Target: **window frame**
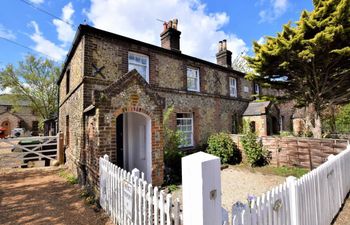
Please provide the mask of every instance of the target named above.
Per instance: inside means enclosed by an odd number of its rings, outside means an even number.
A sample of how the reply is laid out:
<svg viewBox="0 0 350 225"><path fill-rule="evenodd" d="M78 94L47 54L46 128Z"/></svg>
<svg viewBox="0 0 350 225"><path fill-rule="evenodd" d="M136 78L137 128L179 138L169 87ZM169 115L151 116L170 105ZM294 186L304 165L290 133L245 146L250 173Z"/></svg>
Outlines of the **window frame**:
<svg viewBox="0 0 350 225"><path fill-rule="evenodd" d="M244 93L249 93L249 87L248 86L244 86L243 89Z"/></svg>
<svg viewBox="0 0 350 225"><path fill-rule="evenodd" d="M186 71L186 78L187 86L187 90L190 91L200 92L200 69L198 68L193 67L189 66L187 66ZM197 89L190 88L188 84L189 74L188 75L189 70L197 71L197 78L196 83ZM194 79L193 77L192 79Z"/></svg>
<svg viewBox="0 0 350 225"><path fill-rule="evenodd" d="M194 116L193 112L180 112L176 113L176 126L177 130L178 130L185 133L190 133L191 135L190 143L185 144L181 144L180 143L179 148L186 148L193 147L194 145ZM179 125L177 123L178 120L190 120L191 122L191 131L184 131L180 129L179 130ZM191 116L190 118L180 118L179 119L178 114L187 114Z"/></svg>
<svg viewBox="0 0 350 225"><path fill-rule="evenodd" d="M260 95L261 89L259 84L258 83L254 83L254 94Z"/></svg>
<svg viewBox="0 0 350 225"><path fill-rule="evenodd" d="M229 77L229 87L230 97L238 97L238 91L237 78L233 77ZM233 81L235 81L235 85L233 86L231 85L231 81L235 80ZM235 93L230 92L232 91L232 87L234 87Z"/></svg>
<svg viewBox="0 0 350 225"><path fill-rule="evenodd" d="M128 72L130 72L130 64L132 64L136 66L145 66L144 64L140 63L138 63L134 61L130 63L129 56L132 55L136 56L137 57L142 57L146 59L146 72L145 76L147 77L143 77L143 75L138 71L139 74L145 79L148 84L149 82L149 73L150 63L149 56L144 54L131 51L128 51Z"/></svg>
<svg viewBox="0 0 350 225"><path fill-rule="evenodd" d="M69 146L70 142L70 124L69 115L66 115L66 119L65 123L66 127L65 126L66 130L65 135L66 136L65 143L66 146Z"/></svg>
<svg viewBox="0 0 350 225"><path fill-rule="evenodd" d="M66 74L66 95L68 95L70 91L70 78L71 74L70 73L70 69L67 69Z"/></svg>

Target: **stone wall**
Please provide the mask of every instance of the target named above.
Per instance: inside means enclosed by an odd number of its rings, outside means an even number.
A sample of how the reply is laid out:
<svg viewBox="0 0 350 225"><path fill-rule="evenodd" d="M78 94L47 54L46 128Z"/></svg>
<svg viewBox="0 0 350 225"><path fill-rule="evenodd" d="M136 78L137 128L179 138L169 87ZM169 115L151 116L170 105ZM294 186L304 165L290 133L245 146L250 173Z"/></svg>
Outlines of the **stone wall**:
<svg viewBox="0 0 350 225"><path fill-rule="evenodd" d="M347 146L350 142L349 140L341 139L319 139L307 138L285 137L278 137L272 136L270 137L262 137L261 139L264 146L271 154L271 159L270 164L276 166L292 166L301 167L305 168L312 169L317 167L326 161L328 156L332 154L336 155L340 152L346 149ZM239 148L243 149L240 142L240 135L232 135L233 140L237 143L239 143Z"/></svg>
<svg viewBox="0 0 350 225"><path fill-rule="evenodd" d="M74 55L71 60L68 66L66 71L64 71L64 75L60 83L59 88L59 96L60 98L59 101L61 105L69 95L74 92L74 91L81 83L83 79L84 63L84 39L82 39L75 51ZM70 77L69 81L70 85L69 93L67 94L66 95L67 77L66 78L68 69L70 72Z"/></svg>
<svg viewBox="0 0 350 225"><path fill-rule="evenodd" d="M187 91L187 80L186 75L187 67L199 68L200 72L200 92L202 93L228 97L233 100L239 100L244 99L247 101L251 99L252 90L252 82L244 79L242 75L231 70L215 66L212 66L199 60L188 59L180 55L151 48L145 47L121 40L113 39L96 35L90 34L84 38L87 48L90 52L86 52L85 58L89 60L85 62L85 76L93 76L94 69L92 64L99 68L103 67L101 73L94 76L102 80L108 80L113 81L118 79L123 75L128 72L128 52L135 52L149 56L149 66L150 86L158 88ZM238 81L238 99L229 97L229 77L235 77ZM243 91L243 86L249 87L248 93Z"/></svg>
<svg viewBox="0 0 350 225"><path fill-rule="evenodd" d="M244 120L250 123L251 122L255 122L255 131L258 136L267 136L267 120L266 115L260 115L256 116L246 116L245 115Z"/></svg>
<svg viewBox="0 0 350 225"><path fill-rule="evenodd" d="M64 138L66 158L69 169L77 176L82 177L82 173L81 168L84 163L84 122L83 112L84 108L84 87L83 83L84 59L84 37L78 45L70 62L59 85L59 107L58 130L64 133ZM70 70L69 84L70 83L69 93L66 93L67 70ZM67 132L66 121L69 116L69 132ZM70 143L66 143L68 139Z"/></svg>
<svg viewBox="0 0 350 225"><path fill-rule="evenodd" d="M159 95L165 99L166 104L166 108L173 106L174 108L173 114L169 118L171 127L175 129L176 127L176 113L186 113L191 112L194 116L194 144L199 147L207 143L207 139L211 134L223 131L231 133L232 129L232 118L234 114L241 115L247 106L248 102L238 101L232 101L228 99L224 99L212 97L203 96L199 94L177 94L165 92L159 92Z"/></svg>
<svg viewBox="0 0 350 225"><path fill-rule="evenodd" d="M84 95L83 91L84 89L82 84L74 93L71 94L69 98L65 100L64 104L61 105L59 111L59 131L63 132L64 136L64 140L66 157L68 166L71 171L76 175L80 176L81 171L79 170L83 162L84 164L84 151L83 153L84 145L84 130L83 103L83 99ZM69 118L69 131L67 134L67 129L66 125L67 119L67 115ZM69 143L66 141L69 140Z"/></svg>

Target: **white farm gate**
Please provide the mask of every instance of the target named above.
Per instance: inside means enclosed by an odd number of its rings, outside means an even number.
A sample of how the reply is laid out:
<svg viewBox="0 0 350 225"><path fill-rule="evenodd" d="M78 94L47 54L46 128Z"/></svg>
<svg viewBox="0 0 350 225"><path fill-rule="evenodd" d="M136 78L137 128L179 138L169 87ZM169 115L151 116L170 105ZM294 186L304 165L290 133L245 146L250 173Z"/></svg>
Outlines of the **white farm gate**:
<svg viewBox="0 0 350 225"><path fill-rule="evenodd" d="M132 174L118 167L109 161L107 154L104 158L100 158L99 164L100 178L100 205L109 215L115 224L124 225L182 225L182 216L180 212L179 201L177 198L173 203L171 194L165 195L163 190L159 191L158 187L154 187L146 182L142 173L141 179L137 173L138 172Z"/></svg>
<svg viewBox="0 0 350 225"><path fill-rule="evenodd" d="M28 137L16 138L0 139L0 168L19 168L39 166L49 166L51 163L51 161L56 159L57 151L57 136L37 136L35 137Z"/></svg>

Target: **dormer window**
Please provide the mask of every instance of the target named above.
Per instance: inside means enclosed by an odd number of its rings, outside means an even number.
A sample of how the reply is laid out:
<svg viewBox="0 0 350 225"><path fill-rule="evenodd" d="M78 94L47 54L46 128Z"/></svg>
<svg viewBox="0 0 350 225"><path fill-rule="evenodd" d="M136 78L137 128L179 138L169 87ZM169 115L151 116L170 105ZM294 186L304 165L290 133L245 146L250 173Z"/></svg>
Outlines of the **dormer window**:
<svg viewBox="0 0 350 225"><path fill-rule="evenodd" d="M129 52L128 55L128 71L130 71L134 69L136 69L141 76L148 82L149 82L149 57L146 55L141 54L132 52Z"/></svg>

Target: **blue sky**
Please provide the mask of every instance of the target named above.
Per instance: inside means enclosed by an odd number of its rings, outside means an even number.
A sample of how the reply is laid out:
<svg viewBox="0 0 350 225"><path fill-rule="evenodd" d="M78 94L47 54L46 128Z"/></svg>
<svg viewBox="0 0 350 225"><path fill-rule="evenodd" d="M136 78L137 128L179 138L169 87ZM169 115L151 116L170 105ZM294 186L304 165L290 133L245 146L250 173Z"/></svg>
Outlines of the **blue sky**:
<svg viewBox="0 0 350 225"><path fill-rule="evenodd" d="M312 0L306 0L182 0L77 0L73 1L63 0L4 0L0 9L0 36L43 53L41 56L50 57L59 63L63 62L72 42L77 26L85 20L89 25L93 26L160 46L159 34L162 30L162 23L156 19L167 20L179 18L179 28L182 32L181 39L181 49L183 53L211 61L215 60L217 42L223 39L228 39L228 47L235 55L243 51L252 54L251 47L254 40L263 40L262 37L268 35L275 35L286 22L298 20L300 14L303 9L312 10ZM15 63L23 58L30 50L13 44L0 38L0 69L9 63ZM30 2L36 6L68 22L68 24L54 18L28 5L24 1Z"/></svg>

